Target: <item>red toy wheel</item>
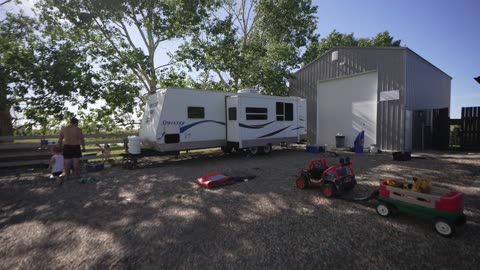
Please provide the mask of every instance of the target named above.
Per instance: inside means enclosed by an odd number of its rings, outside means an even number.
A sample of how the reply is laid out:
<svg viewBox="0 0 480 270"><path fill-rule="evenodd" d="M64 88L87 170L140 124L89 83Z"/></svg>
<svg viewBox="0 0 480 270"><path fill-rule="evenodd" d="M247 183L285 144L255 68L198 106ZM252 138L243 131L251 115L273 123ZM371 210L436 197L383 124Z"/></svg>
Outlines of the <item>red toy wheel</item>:
<svg viewBox="0 0 480 270"><path fill-rule="evenodd" d="M296 181L296 186L300 189L304 189L308 187L308 183L305 176L303 175L301 175Z"/></svg>
<svg viewBox="0 0 480 270"><path fill-rule="evenodd" d="M334 197L335 195L335 188L332 183L328 183L324 185L323 190L323 195L328 198Z"/></svg>

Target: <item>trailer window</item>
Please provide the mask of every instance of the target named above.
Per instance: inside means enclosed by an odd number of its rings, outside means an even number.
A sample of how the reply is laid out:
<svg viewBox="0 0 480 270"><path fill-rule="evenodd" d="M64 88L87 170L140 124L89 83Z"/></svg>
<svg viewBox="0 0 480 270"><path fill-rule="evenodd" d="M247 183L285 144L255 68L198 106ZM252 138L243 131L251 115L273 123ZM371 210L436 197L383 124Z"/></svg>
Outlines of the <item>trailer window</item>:
<svg viewBox="0 0 480 270"><path fill-rule="evenodd" d="M277 121L284 121L284 103L282 102L276 102L276 113Z"/></svg>
<svg viewBox="0 0 480 270"><path fill-rule="evenodd" d="M166 144L175 143L179 143L180 139L180 138L179 134L165 134L165 142Z"/></svg>
<svg viewBox="0 0 480 270"><path fill-rule="evenodd" d="M276 102L276 111L277 121L293 121L293 103L290 103Z"/></svg>
<svg viewBox="0 0 480 270"><path fill-rule="evenodd" d="M204 107L189 107L187 108L188 112L188 118L202 119L206 117L205 116Z"/></svg>
<svg viewBox="0 0 480 270"><path fill-rule="evenodd" d="M267 108L251 107L246 107L246 120L267 120L268 118L268 112Z"/></svg>
<svg viewBox="0 0 480 270"><path fill-rule="evenodd" d="M293 121L293 103L285 103L285 121Z"/></svg>
<svg viewBox="0 0 480 270"><path fill-rule="evenodd" d="M228 120L237 120L237 111L236 107L232 107L228 108Z"/></svg>

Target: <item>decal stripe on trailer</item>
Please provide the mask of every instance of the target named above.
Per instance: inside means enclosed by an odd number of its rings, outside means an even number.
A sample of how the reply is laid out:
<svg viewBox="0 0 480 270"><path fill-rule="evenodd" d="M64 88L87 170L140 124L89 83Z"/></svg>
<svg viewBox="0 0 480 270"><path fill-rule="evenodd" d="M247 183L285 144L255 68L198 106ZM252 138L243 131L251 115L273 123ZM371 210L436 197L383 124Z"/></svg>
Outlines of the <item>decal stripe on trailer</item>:
<svg viewBox="0 0 480 270"><path fill-rule="evenodd" d="M255 125L248 125L240 123L239 124L240 127L252 129L259 129L264 127L270 124L276 122L274 121L271 122L263 124Z"/></svg>
<svg viewBox="0 0 480 270"><path fill-rule="evenodd" d="M299 127L292 129L292 131L295 130L301 129L306 127L300 126Z"/></svg>
<svg viewBox="0 0 480 270"><path fill-rule="evenodd" d="M225 123L223 122L211 120L204 120L202 121L201 121L189 124L181 127L180 129L180 133L182 133L194 126L198 125L199 124L208 122L215 123L223 125L225 125Z"/></svg>
<svg viewBox="0 0 480 270"><path fill-rule="evenodd" d="M258 137L259 138L263 138L267 137L272 136L279 133L284 130L289 128L291 126L287 126L289 127L286 127L271 133Z"/></svg>

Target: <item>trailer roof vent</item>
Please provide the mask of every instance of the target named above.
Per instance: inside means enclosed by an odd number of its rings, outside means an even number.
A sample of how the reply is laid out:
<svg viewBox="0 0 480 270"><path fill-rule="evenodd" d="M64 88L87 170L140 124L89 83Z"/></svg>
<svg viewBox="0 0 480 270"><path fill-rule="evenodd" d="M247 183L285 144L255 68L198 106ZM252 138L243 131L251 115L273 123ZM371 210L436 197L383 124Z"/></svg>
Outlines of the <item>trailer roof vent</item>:
<svg viewBox="0 0 480 270"><path fill-rule="evenodd" d="M332 54L332 62L338 60L338 51L333 51Z"/></svg>
<svg viewBox="0 0 480 270"><path fill-rule="evenodd" d="M238 93L249 94L259 94L259 93L258 89L252 88L247 88L249 89L244 89L238 90L237 94Z"/></svg>

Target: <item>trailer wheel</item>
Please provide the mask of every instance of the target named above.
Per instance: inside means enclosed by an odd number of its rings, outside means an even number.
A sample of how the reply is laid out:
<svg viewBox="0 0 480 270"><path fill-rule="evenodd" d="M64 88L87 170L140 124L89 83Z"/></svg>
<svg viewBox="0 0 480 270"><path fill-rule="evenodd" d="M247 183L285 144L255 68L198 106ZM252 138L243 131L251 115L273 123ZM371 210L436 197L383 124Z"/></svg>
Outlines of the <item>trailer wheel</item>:
<svg viewBox="0 0 480 270"><path fill-rule="evenodd" d="M331 198L335 196L336 192L336 189L335 187L332 183L328 183L323 186L323 195L327 198Z"/></svg>
<svg viewBox="0 0 480 270"><path fill-rule="evenodd" d="M263 154L267 154L267 155L271 153L272 149L272 148L271 144L266 144L268 145L264 145L261 149Z"/></svg>
<svg viewBox="0 0 480 270"><path fill-rule="evenodd" d="M376 208L377 213L381 216L383 217L387 217L391 215L392 214L392 210L390 206L384 203L379 203Z"/></svg>
<svg viewBox="0 0 480 270"><path fill-rule="evenodd" d="M258 147L249 147L248 149L248 153L251 155L257 155L258 153Z"/></svg>
<svg viewBox="0 0 480 270"><path fill-rule="evenodd" d="M224 146L226 147L221 147L221 150L226 154L227 154L231 153L233 148L230 146Z"/></svg>
<svg viewBox="0 0 480 270"><path fill-rule="evenodd" d="M447 220L443 218L436 218L434 222L434 226L437 233L438 233L442 236L446 237L450 237L454 233L455 229L455 227L452 223Z"/></svg>

